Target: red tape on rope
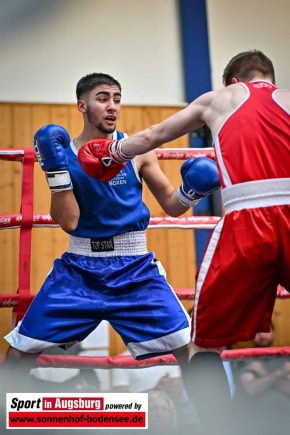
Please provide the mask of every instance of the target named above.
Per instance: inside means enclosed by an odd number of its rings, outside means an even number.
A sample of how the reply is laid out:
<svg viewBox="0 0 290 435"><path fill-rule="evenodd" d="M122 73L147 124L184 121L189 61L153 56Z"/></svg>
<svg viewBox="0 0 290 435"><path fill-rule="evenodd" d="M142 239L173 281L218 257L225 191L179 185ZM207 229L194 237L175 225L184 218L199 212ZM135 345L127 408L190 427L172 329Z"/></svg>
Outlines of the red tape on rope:
<svg viewBox="0 0 290 435"><path fill-rule="evenodd" d="M189 158L192 157L199 158L197 157L205 156L209 158L214 159L216 158L214 148L210 147L206 148L164 148L156 149L155 151L157 155L157 158L161 160L184 160Z"/></svg>

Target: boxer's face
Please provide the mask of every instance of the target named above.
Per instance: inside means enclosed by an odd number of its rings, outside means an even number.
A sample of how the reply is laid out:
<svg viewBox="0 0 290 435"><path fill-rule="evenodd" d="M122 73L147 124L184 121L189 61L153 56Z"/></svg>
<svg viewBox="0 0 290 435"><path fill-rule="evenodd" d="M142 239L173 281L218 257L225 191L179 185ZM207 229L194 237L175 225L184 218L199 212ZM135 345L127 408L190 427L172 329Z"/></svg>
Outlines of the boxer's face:
<svg viewBox="0 0 290 435"><path fill-rule="evenodd" d="M84 96L83 100L82 111L87 119L87 122L93 127L106 134L114 133L121 108L121 94L120 90L116 85L103 85L99 85L86 95Z"/></svg>

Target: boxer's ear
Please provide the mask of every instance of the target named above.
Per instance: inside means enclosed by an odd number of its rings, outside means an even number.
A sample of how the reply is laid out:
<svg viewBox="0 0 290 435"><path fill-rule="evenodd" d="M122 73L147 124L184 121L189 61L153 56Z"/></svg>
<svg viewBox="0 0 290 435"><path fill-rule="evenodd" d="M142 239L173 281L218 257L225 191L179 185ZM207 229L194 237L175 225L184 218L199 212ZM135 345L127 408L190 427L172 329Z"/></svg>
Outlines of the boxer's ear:
<svg viewBox="0 0 290 435"><path fill-rule="evenodd" d="M86 104L84 100L78 100L77 102L77 106L78 110L82 113L85 113L87 109L87 108Z"/></svg>

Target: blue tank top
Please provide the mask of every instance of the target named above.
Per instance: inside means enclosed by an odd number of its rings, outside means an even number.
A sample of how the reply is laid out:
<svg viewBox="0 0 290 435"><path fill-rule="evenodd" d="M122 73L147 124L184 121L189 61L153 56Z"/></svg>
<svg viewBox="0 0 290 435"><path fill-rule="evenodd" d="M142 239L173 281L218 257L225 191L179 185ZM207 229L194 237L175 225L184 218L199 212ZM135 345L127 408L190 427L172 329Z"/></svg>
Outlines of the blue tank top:
<svg viewBox="0 0 290 435"><path fill-rule="evenodd" d="M99 238L110 237L134 231L142 231L146 229L149 222L150 214L148 209L142 200L142 183L138 175L134 161L129 161L119 174L107 182L102 182L88 176L80 166L77 157L77 151L72 140L70 146L66 148L68 159L70 173L73 185L74 193L80 209L80 216L77 228L69 233L74 236L88 238ZM120 132L115 132L114 138L119 139L125 136Z"/></svg>

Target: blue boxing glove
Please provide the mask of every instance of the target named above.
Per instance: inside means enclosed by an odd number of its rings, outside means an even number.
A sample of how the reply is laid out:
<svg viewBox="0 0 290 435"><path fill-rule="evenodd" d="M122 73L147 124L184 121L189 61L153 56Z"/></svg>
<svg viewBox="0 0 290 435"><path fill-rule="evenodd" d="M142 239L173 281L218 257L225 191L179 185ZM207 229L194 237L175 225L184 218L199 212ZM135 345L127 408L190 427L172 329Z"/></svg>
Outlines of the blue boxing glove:
<svg viewBox="0 0 290 435"><path fill-rule="evenodd" d="M53 193L72 189L73 188L69 172L68 171L68 161L65 149L70 143L70 138L68 132L61 126L53 124L49 124L40 128L35 134L33 140L33 144L37 159L41 167L46 173L48 184Z"/></svg>
<svg viewBox="0 0 290 435"><path fill-rule="evenodd" d="M186 207L195 206L199 201L199 200L220 188L220 180L216 164L213 160L206 157L201 157L197 158L190 158L183 163L181 170L182 183L177 192L178 200Z"/></svg>

